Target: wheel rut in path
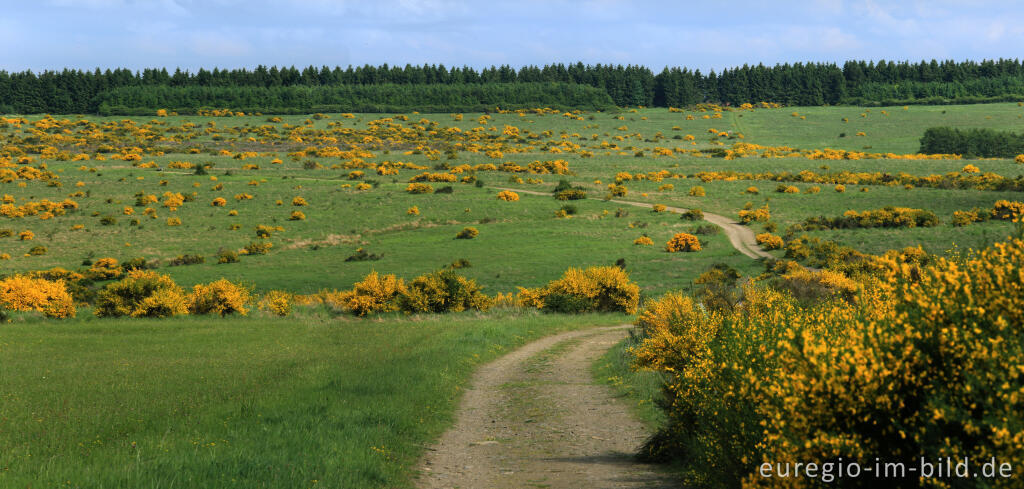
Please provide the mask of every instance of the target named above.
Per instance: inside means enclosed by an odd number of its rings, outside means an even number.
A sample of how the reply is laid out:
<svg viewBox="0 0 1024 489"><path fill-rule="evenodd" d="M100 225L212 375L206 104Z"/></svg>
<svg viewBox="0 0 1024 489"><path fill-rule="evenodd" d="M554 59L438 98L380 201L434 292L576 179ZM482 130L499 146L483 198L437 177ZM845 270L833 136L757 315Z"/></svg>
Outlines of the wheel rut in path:
<svg viewBox="0 0 1024 489"><path fill-rule="evenodd" d="M680 488L680 483L653 466L637 463L633 456L648 434L644 426L633 417L625 401L614 397L610 387L594 383L590 369L596 359L626 336L630 325L566 332L533 342L480 368L474 375L457 411L455 425L428 451L421 464L418 486L424 489L580 488L593 489L616 488Z"/></svg>

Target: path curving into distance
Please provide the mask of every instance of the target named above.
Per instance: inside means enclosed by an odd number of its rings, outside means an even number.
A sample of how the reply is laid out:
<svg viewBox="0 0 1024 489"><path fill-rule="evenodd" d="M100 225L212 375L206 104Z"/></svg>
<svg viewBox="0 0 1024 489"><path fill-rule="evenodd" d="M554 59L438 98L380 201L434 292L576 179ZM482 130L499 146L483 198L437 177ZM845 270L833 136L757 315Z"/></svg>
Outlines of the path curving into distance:
<svg viewBox="0 0 1024 489"><path fill-rule="evenodd" d="M725 233L733 247L741 253L753 259L770 258L775 258L760 248L756 241L755 234L750 228L722 215L704 212L704 220L721 228ZM499 190L508 190L524 194L546 196L551 197L552 193L499 187L490 187ZM607 200L607 202L638 207L652 208L653 204L641 202L618 200ZM688 209L666 206L666 210L683 214Z"/></svg>
<svg viewBox="0 0 1024 489"><path fill-rule="evenodd" d="M417 486L423 489L451 489L458 488L515 489L536 487L557 489L680 488L680 483L654 466L636 463L634 454L649 433L631 414L625 400L614 398L610 387L594 384L590 366L606 351L624 338L632 326L624 325L566 332L535 341L479 368L474 375L458 407L455 424L427 452L420 465Z"/></svg>

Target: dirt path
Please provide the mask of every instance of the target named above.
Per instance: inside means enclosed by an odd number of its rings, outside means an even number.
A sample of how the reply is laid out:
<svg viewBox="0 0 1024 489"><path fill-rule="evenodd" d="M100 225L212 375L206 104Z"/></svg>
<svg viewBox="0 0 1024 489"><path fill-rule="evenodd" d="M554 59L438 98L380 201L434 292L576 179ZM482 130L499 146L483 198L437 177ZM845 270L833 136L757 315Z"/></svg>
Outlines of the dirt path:
<svg viewBox="0 0 1024 489"><path fill-rule="evenodd" d="M428 452L422 463L418 486L424 489L477 488L486 489L517 488L679 488L679 484L653 467L635 462L632 457L647 435L646 429L630 414L624 401L613 398L610 388L592 383L591 366L600 355L625 337L630 325L568 332L538 340L480 368L476 373L459 406L456 423Z"/></svg>
<svg viewBox="0 0 1024 489"><path fill-rule="evenodd" d="M773 258L772 255L762 250L757 244L754 233L750 228L722 215L705 212L703 219L721 228L725 233L733 247L741 253L753 259L768 258ZM639 207L652 208L652 204L641 202L618 200L609 200L608 202ZM532 195L551 196L550 193L499 187L491 187L500 190L507 190ZM679 213L688 211L682 208L667 206L666 210Z"/></svg>

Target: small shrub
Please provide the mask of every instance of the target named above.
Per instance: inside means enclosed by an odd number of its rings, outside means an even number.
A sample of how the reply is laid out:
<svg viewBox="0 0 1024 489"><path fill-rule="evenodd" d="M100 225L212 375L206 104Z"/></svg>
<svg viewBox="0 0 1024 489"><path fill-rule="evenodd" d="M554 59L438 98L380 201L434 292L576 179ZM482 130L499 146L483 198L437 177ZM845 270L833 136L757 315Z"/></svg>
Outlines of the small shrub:
<svg viewBox="0 0 1024 489"><path fill-rule="evenodd" d="M205 257L201 255L195 254L183 254L185 255L180 255L168 261L168 266L182 266L200 264L205 263Z"/></svg>
<svg viewBox="0 0 1024 489"><path fill-rule="evenodd" d="M702 197L706 195L705 189L701 186L695 186L690 188L689 193L690 196L698 197Z"/></svg>
<svg viewBox="0 0 1024 489"><path fill-rule="evenodd" d="M509 202L514 201L519 201L519 195L512 191L505 190L497 193L497 199L500 200Z"/></svg>
<svg viewBox="0 0 1024 489"><path fill-rule="evenodd" d="M282 317L288 316L291 312L291 308L292 294L282 291L276 290L272 290L263 295L257 306L260 310Z"/></svg>
<svg viewBox="0 0 1024 489"><path fill-rule="evenodd" d="M258 242L251 242L244 247L246 254L251 255L263 255L268 253L273 246L272 242L264 241Z"/></svg>
<svg viewBox="0 0 1024 489"><path fill-rule="evenodd" d="M521 306L538 308L548 312L562 312L577 313L593 311L602 312L623 312L630 315L636 312L639 302L639 287L629 279L628 275L622 268L615 266L591 267L584 269L569 268L562 277L538 289L519 288L518 301Z"/></svg>
<svg viewBox="0 0 1024 489"><path fill-rule="evenodd" d="M243 316L247 314L245 306L250 300L250 289L233 283L225 279L221 279L211 283L195 285L192 292L186 300L186 306L190 314L216 314L222 317L228 315L236 313Z"/></svg>
<svg viewBox="0 0 1024 489"><path fill-rule="evenodd" d="M449 265L449 268L456 269L468 268L472 267L471 262L467 259L461 258L456 260Z"/></svg>
<svg viewBox="0 0 1024 489"><path fill-rule="evenodd" d="M769 233L763 233L756 235L756 241L764 250L771 250L783 248L783 239L779 236Z"/></svg>
<svg viewBox="0 0 1024 489"><path fill-rule="evenodd" d="M119 316L142 317L167 317L187 313L184 291L169 277L148 270L136 270L128 273L123 280L107 285L98 294L94 313L101 317Z"/></svg>
<svg viewBox="0 0 1024 489"><path fill-rule="evenodd" d="M558 192L554 195L555 199L563 201L574 200L581 200L586 199L587 194L585 190L579 189L567 189Z"/></svg>
<svg viewBox="0 0 1024 489"><path fill-rule="evenodd" d="M406 187L406 191L411 194L427 194L435 192L431 185L424 183L411 183Z"/></svg>
<svg viewBox="0 0 1024 489"><path fill-rule="evenodd" d="M701 250L701 245L699 239L694 235L687 233L676 233L666 244L666 251L671 252L695 252Z"/></svg>
<svg viewBox="0 0 1024 489"><path fill-rule="evenodd" d="M715 225L711 224L707 224L698 226L692 230L692 234L699 235L715 235L721 233L721 228Z"/></svg>
<svg viewBox="0 0 1024 489"><path fill-rule="evenodd" d="M389 312L398 310L397 298L406 291L404 280L393 275L380 275L374 270L361 281L354 284L352 290L341 293L335 305L339 306L359 316L363 316L369 313Z"/></svg>
<svg viewBox="0 0 1024 489"><path fill-rule="evenodd" d="M634 245L649 246L654 244L653 240L649 236L644 235L635 239L633 243Z"/></svg>
<svg viewBox="0 0 1024 489"><path fill-rule="evenodd" d="M701 209L698 209L689 209L680 216L682 220L696 221L704 219L704 215Z"/></svg>
<svg viewBox="0 0 1024 489"><path fill-rule="evenodd" d="M220 250L217 256L218 259L216 263L221 264L237 263L240 261L238 253L232 250Z"/></svg>
<svg viewBox="0 0 1024 489"><path fill-rule="evenodd" d="M459 231L456 236L456 239L474 239L479 235L479 231L474 227L466 227Z"/></svg>
<svg viewBox="0 0 1024 489"><path fill-rule="evenodd" d="M360 247L351 255L347 257L344 261L347 262L374 261L380 260L383 256L381 255L370 253L363 248Z"/></svg>
<svg viewBox="0 0 1024 489"><path fill-rule="evenodd" d="M56 318L68 318L76 315L73 297L69 292L65 280L49 280L42 278L33 278L15 275L0 280L0 316L5 310L24 311L38 311L47 317Z"/></svg>
<svg viewBox="0 0 1024 489"><path fill-rule="evenodd" d="M456 312L472 309L484 311L491 307L493 301L481 292L481 287L477 285L475 281L459 275L450 269L443 269L424 276L417 277L409 282L404 293L397 299L400 310L410 313L435 313Z"/></svg>

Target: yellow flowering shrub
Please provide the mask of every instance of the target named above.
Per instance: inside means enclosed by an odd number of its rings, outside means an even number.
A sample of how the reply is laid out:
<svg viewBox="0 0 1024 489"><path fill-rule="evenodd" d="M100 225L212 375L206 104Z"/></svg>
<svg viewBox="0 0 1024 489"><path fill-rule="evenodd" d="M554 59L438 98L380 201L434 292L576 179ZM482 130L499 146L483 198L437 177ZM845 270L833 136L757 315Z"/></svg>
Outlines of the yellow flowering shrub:
<svg viewBox="0 0 1024 489"><path fill-rule="evenodd" d="M420 209L419 211L418 206L412 206L407 209L407 215L419 215L420 213Z"/></svg>
<svg viewBox="0 0 1024 489"><path fill-rule="evenodd" d="M646 236L643 236L636 238L633 243L635 245L640 245L649 246L654 244L653 240L650 237Z"/></svg>
<svg viewBox="0 0 1024 489"><path fill-rule="evenodd" d="M474 239L479 235L479 231L474 227L466 227L459 231L456 235L456 239Z"/></svg>
<svg viewBox="0 0 1024 489"><path fill-rule="evenodd" d="M76 310L72 297L68 291L64 280L48 280L44 278L35 278L15 275L0 280L0 310L27 311L36 311L52 318L67 318L76 316Z"/></svg>
<svg viewBox="0 0 1024 489"><path fill-rule="evenodd" d="M144 317L168 317L187 313L186 298L183 290L168 276L149 270L132 270L123 280L108 285L98 292L94 313L99 317L117 316Z"/></svg>
<svg viewBox="0 0 1024 489"><path fill-rule="evenodd" d="M745 188L745 193L750 194L759 194L759 188L755 186L751 186L746 189Z"/></svg>
<svg viewBox="0 0 1024 489"><path fill-rule="evenodd" d="M400 310L409 313L434 313L457 312L471 309L485 311L493 305L492 299L483 294L480 286L476 284L475 280L465 278L450 269L443 269L430 274L417 277L410 281L398 299L398 306Z"/></svg>
<svg viewBox="0 0 1024 489"><path fill-rule="evenodd" d="M702 250L701 243L697 237L688 233L676 233L666 244L666 251L671 252L694 252Z"/></svg>
<svg viewBox="0 0 1024 489"><path fill-rule="evenodd" d="M246 287L233 283L225 279L221 279L211 283L195 285L186 300L186 306L190 314L216 314L223 317L230 314L237 313L244 316L248 312L245 306L250 300L250 289Z"/></svg>
<svg viewBox="0 0 1024 489"><path fill-rule="evenodd" d="M535 289L520 288L517 298L520 305L555 312L579 313L591 311L635 313L639 303L639 287L632 281L624 270L618 267L590 267L586 269L569 268L560 279L549 282L546 286Z"/></svg>
<svg viewBox="0 0 1024 489"><path fill-rule="evenodd" d="M698 197L702 197L706 195L705 189L701 186L695 186L690 188L689 193L690 196Z"/></svg>
<svg viewBox="0 0 1024 489"><path fill-rule="evenodd" d="M660 213L665 211L667 208L665 205L661 204L654 204L652 207L652 211L656 213Z"/></svg>
<svg viewBox="0 0 1024 489"><path fill-rule="evenodd" d="M771 250L783 248L783 239L779 236L769 233L762 233L755 236L757 243L766 250Z"/></svg>
<svg viewBox="0 0 1024 489"><path fill-rule="evenodd" d="M995 203L991 212L992 217L996 219L1010 220L1014 220L1024 215L1024 202L1020 202L1004 200L1000 200Z"/></svg>
<svg viewBox="0 0 1024 489"><path fill-rule="evenodd" d="M85 273L85 276L91 280L101 281L119 278L123 273L123 269L117 259L110 257L96 259Z"/></svg>
<svg viewBox="0 0 1024 489"><path fill-rule="evenodd" d="M292 294L284 291L272 290L262 296L257 305L258 309L281 317L288 316L291 312L291 308Z"/></svg>
<svg viewBox="0 0 1024 489"><path fill-rule="evenodd" d="M220 197L216 197L211 203L211 205L215 207L221 207L225 206L227 202L225 198Z"/></svg>
<svg viewBox="0 0 1024 489"><path fill-rule="evenodd" d="M289 220L294 221L303 220L307 219L304 213L300 211L292 211L289 217Z"/></svg>
<svg viewBox="0 0 1024 489"><path fill-rule="evenodd" d="M431 185L424 183L408 183L410 184L406 187L406 191L411 194L427 194L435 192Z"/></svg>
<svg viewBox="0 0 1024 489"><path fill-rule="evenodd" d="M845 186L841 184L836 184L838 185L835 185L834 189L837 193L841 193L845 192L846 188Z"/></svg>
<svg viewBox="0 0 1024 489"><path fill-rule="evenodd" d="M404 281L392 274L381 275L372 270L362 281L355 283L352 290L343 292L336 298L334 305L349 311L358 316L363 316L369 313L389 312L398 310L397 299L407 290Z"/></svg>
<svg viewBox="0 0 1024 489"><path fill-rule="evenodd" d="M767 205L757 209L743 209L738 212L738 216L741 223L746 224L753 222L766 222L771 218L770 210Z"/></svg>
<svg viewBox="0 0 1024 489"><path fill-rule="evenodd" d="M852 287L842 275L794 268L786 274L807 275L808 280L851 292L848 297L802 303L783 291L757 284L744 287L743 306L721 316L707 312L688 298L671 294L649 305L636 321L645 334L634 352L640 367L658 369L666 375L666 426L643 448L648 458L680 461L703 481L716 487L816 487L814 479L763 477L759 472L763 464L790 461L820 464L839 460L871 467L877 460L907 462L969 459L973 465L994 459L1009 463L1010 478L986 478L985 487L1012 488L1024 474L1024 370L1024 335L1019 334L1024 318L1024 240L1012 239L963 258L920 261L920 251L892 253L874 259L880 265L877 278L868 276ZM960 487L907 471L905 477L892 479L893 487Z"/></svg>
<svg viewBox="0 0 1024 489"><path fill-rule="evenodd" d="M496 199L504 201L519 201L519 195L512 191L505 190L498 193Z"/></svg>

